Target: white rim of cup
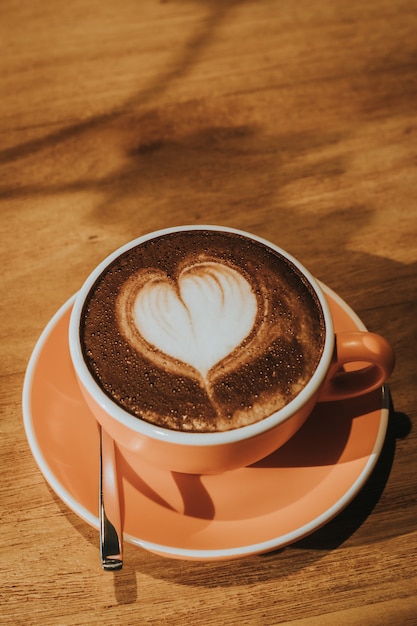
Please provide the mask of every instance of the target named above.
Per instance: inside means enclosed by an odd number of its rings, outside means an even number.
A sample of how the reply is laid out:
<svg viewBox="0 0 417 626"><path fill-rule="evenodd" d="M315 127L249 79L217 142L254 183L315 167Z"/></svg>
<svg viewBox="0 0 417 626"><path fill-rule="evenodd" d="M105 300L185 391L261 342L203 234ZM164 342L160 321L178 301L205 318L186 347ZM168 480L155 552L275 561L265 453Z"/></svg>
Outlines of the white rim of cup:
<svg viewBox="0 0 417 626"><path fill-rule="evenodd" d="M284 422L300 410L319 389L327 374L334 350L334 335L333 322L327 301L321 287L309 271L293 256L278 246L263 238L242 230L224 226L208 225L185 225L161 229L144 235L133 240L120 247L109 255L91 272L77 294L71 314L69 328L69 345L72 362L77 375L85 389L105 412L118 422L136 433L155 439L181 445L204 446L226 444L251 438L269 430ZM188 230L205 230L237 234L262 244L280 254L300 271L312 287L320 303L325 321L325 342L321 358L315 371L305 387L285 406L277 412L255 423L226 431L198 433L173 430L157 426L131 414L115 403L100 387L88 369L83 356L80 339L79 324L84 302L92 286L106 267L120 255L143 242L168 234Z"/></svg>

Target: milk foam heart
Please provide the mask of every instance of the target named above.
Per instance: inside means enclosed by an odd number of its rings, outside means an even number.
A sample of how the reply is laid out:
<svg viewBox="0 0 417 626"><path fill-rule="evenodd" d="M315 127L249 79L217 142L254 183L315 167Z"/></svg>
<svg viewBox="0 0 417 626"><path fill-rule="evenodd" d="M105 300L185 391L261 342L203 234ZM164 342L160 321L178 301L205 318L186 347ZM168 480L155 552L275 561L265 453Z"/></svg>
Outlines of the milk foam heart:
<svg viewBox="0 0 417 626"><path fill-rule="evenodd" d="M257 300L247 280L235 269L216 262L204 262L188 267L180 273L177 283L159 274L144 284L137 294L133 306L133 318L137 329L144 339L163 353L190 365L199 371L204 378L209 370L242 343L254 326L257 310Z"/></svg>

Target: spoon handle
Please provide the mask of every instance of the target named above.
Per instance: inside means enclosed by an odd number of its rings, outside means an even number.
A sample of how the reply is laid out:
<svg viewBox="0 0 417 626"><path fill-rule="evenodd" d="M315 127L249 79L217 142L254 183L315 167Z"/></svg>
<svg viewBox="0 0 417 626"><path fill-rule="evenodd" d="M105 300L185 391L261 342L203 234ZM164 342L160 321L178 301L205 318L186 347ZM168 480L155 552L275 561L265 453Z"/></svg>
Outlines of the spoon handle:
<svg viewBox="0 0 417 626"><path fill-rule="evenodd" d="M102 566L104 570L118 570L122 568L123 561L122 529L117 476L117 471L114 441L105 430L100 427L100 466L99 495L100 537L100 553Z"/></svg>

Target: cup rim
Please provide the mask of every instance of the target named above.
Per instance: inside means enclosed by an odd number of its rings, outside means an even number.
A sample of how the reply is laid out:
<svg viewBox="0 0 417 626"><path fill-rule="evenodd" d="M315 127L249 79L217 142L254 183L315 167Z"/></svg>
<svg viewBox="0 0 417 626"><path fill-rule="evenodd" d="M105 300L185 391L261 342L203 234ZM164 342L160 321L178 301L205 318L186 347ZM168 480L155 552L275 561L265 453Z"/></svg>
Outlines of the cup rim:
<svg viewBox="0 0 417 626"><path fill-rule="evenodd" d="M147 233L128 242L115 250L102 260L89 274L78 292L71 313L69 327L69 346L72 363L79 381L86 391L105 413L135 433L158 440L180 445L209 446L242 441L261 434L285 422L305 406L310 399L318 392L328 372L334 349L334 335L333 322L327 301L319 283L302 263L285 250L266 239L243 230L225 226L211 225L190 225L186 224L161 229ZM325 337L323 351L319 362L311 378L303 388L289 403L273 414L255 423L226 431L202 433L179 431L158 426L133 415L115 403L100 387L92 375L83 357L79 329L79 323L84 302L92 286L108 265L120 255L134 247L151 239L155 239L167 234L191 230L206 230L236 234L260 243L277 252L296 267L307 280L313 289L320 303L325 323Z"/></svg>

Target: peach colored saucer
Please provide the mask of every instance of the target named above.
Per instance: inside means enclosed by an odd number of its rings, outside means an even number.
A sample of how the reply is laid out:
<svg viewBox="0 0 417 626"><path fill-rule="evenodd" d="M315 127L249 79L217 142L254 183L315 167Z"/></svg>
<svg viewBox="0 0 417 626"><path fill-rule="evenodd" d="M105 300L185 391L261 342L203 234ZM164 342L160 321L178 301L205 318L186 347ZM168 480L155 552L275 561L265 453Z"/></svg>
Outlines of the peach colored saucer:
<svg viewBox="0 0 417 626"><path fill-rule="evenodd" d="M134 473L119 451L118 459L125 541L162 555L176 558L202 560L230 559L269 551L296 541L317 529L338 514L360 490L369 476L381 451L388 423L387 390L382 389L354 400L319 404L303 428L280 450L255 465L217 476L196 476L176 474L156 469L144 463L139 476ZM25 429L31 450L42 473L54 492L78 515L98 529L99 432L97 424L83 400L73 373L67 339L69 318L74 298L71 298L56 314L45 329L35 348L28 366L23 391L23 409ZM360 320L338 296L323 286L330 303L337 331L365 328Z"/></svg>

